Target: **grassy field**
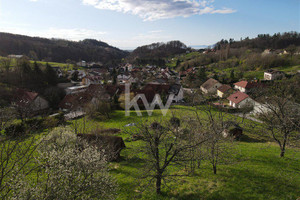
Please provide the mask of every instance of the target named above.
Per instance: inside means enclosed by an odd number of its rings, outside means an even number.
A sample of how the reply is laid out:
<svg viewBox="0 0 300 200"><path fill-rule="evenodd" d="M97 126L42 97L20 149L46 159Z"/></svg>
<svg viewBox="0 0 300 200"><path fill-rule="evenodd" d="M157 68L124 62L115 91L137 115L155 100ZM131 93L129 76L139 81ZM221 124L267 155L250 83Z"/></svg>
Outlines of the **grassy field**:
<svg viewBox="0 0 300 200"><path fill-rule="evenodd" d="M73 64L63 63L52 62L48 62L48 64L52 66L53 67L59 67L63 70L65 71L69 70L73 70L74 66ZM45 66L47 63L47 62L41 61L37 61L37 63ZM29 61L32 63L34 63L34 61Z"/></svg>
<svg viewBox="0 0 300 200"><path fill-rule="evenodd" d="M65 71L69 70L73 70L74 66L73 64L64 63L52 62L48 62L48 64L49 64L53 67L59 67L63 70ZM11 61L10 66L13 67L16 65L17 61L16 59L11 59ZM45 66L47 62L41 61L36 61L38 64ZM33 64L35 61L31 60L30 59L30 63ZM2 59L6 58L4 57L2 57L0 56L0 62L1 60Z"/></svg>
<svg viewBox="0 0 300 200"><path fill-rule="evenodd" d="M111 173L116 179L119 185L118 199L204 199L277 199L297 199L300 195L300 153L299 149L288 149L285 158L279 158L279 147L275 144L271 142L261 142L266 140L257 134L258 129L245 129L248 141L235 142L235 152L231 164L227 164L219 165L218 174L214 175L211 167L208 162L203 162L193 175L177 178L171 181L163 189L163 194L156 197L153 184L144 192L140 193L139 184L147 184L139 178L144 164L144 161L138 150L141 143L140 141L132 141L131 136L123 132L120 134L123 138L127 147L121 154L122 158L120 162L116 162L110 163ZM108 120L87 120L86 125L90 130L99 127L125 129L124 125L141 121L141 120L162 119L162 116L159 110L155 110L152 117L147 117L146 112L143 112L143 117L138 117L133 112L130 117L125 117L124 111L117 111L112 114L112 119ZM193 114L192 109L188 107L181 106L171 109L181 117ZM171 171L183 170L172 166ZM164 118L168 118L172 116L171 112ZM78 120L82 126L83 119Z"/></svg>

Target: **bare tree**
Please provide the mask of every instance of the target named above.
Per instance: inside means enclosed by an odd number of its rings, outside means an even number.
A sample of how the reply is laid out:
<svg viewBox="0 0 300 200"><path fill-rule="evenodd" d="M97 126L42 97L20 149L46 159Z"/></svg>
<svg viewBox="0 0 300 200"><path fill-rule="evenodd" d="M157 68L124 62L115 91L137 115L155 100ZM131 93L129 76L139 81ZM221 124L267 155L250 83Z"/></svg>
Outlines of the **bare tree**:
<svg viewBox="0 0 300 200"><path fill-rule="evenodd" d="M0 195L1 199L6 199L10 195L12 188L12 180L16 184L20 183L14 178L21 175L25 177L31 173L32 171L36 169L36 166L29 164L34 162L34 153L39 144L36 139L37 138L33 137L25 142L21 139L15 139L13 140L9 138L0 141Z"/></svg>
<svg viewBox="0 0 300 200"><path fill-rule="evenodd" d="M182 156L181 155L189 149L193 148L203 143L204 141L200 139L197 143L189 144L186 140L182 139L184 135L183 129L178 128L169 122L161 122L155 121L151 122L145 121L147 122L140 123L135 127L127 131L132 134L140 135L143 141L141 149L146 155L145 161L145 165L143 173L143 178L148 178L151 184L155 180L156 193L160 195L161 191L162 181L167 182L167 177L181 176L183 174L170 174L168 170L171 166L180 164Z"/></svg>
<svg viewBox="0 0 300 200"><path fill-rule="evenodd" d="M259 115L260 119L264 122L264 126L262 132L267 134L271 136L274 141L279 145L281 152L279 157L284 157L286 151L286 147L294 143L299 140L300 136L300 105L295 102L294 93L293 87L277 83L272 87L265 90L265 96L261 98L261 105L258 107L259 111Z"/></svg>
<svg viewBox="0 0 300 200"><path fill-rule="evenodd" d="M196 107L195 113L197 120L195 125L204 132L204 136L206 140L204 144L201 146L202 156L211 163L213 170L214 174L218 173L217 172L217 168L218 164L223 163L227 163L231 161L233 150L233 135L226 135L225 131L228 126L228 123L233 123L233 124L237 123L235 118L223 112L217 110L213 107L209 105L206 106Z"/></svg>

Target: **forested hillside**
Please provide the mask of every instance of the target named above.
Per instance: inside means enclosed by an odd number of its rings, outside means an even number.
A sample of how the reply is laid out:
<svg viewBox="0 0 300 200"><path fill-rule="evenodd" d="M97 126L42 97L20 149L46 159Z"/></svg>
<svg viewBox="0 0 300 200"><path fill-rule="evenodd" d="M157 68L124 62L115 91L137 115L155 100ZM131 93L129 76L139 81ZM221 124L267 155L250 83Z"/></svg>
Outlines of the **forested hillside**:
<svg viewBox="0 0 300 200"><path fill-rule="evenodd" d="M272 36L268 34L259 34L256 38L250 39L247 37L238 41L234 41L233 39L225 40L224 39L215 44L215 48L216 50L220 50L224 45L229 44L231 48L243 48L241 47L252 49L258 49L262 50L267 49L284 49L291 45L294 45L299 46L300 44L300 33L294 32L286 32L284 33L277 33Z"/></svg>
<svg viewBox="0 0 300 200"><path fill-rule="evenodd" d="M165 58L179 54L185 53L191 48L189 48L183 43L179 41L169 41L171 42L163 43L155 43L148 45L142 46L137 48L132 52L128 58L129 61L133 63L144 65L145 64L152 64L156 65L161 66L165 65Z"/></svg>
<svg viewBox="0 0 300 200"><path fill-rule="evenodd" d="M36 37L32 37L20 35L11 34L7 33L0 33L0 56L6 56L10 54L16 54L25 55L34 60L41 60L59 62L65 62L69 60L76 62L80 60L84 60L88 62L93 61L101 62L104 64L110 64L115 63L119 61L128 55L128 53L117 48L111 46L103 42L95 40L90 39L86 39L82 41L77 42L65 40L57 39L48 39Z"/></svg>

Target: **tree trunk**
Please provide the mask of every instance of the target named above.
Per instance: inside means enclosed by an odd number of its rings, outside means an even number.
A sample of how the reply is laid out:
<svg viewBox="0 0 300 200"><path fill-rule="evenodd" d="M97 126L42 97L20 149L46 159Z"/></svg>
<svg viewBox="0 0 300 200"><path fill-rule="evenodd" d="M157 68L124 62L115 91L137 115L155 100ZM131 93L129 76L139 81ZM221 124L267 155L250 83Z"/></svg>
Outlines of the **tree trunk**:
<svg viewBox="0 0 300 200"><path fill-rule="evenodd" d="M283 144L281 148L281 150L280 157L284 157L285 152L286 144L287 139L284 139Z"/></svg>
<svg viewBox="0 0 300 200"><path fill-rule="evenodd" d="M158 175L156 178L156 192L157 194L161 194L161 182L162 178L161 180L161 175Z"/></svg>
<svg viewBox="0 0 300 200"><path fill-rule="evenodd" d="M213 165L213 170L215 175L217 173L217 169L216 165Z"/></svg>
<svg viewBox="0 0 300 200"><path fill-rule="evenodd" d="M284 157L285 151L285 145L283 145L281 149L280 157Z"/></svg>

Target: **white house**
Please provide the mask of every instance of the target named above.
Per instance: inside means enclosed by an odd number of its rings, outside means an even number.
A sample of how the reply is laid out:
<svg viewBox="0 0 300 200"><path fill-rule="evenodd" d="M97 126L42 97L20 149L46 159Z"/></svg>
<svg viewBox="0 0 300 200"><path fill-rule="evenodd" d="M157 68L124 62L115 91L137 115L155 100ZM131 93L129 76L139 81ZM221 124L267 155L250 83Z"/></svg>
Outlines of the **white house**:
<svg viewBox="0 0 300 200"><path fill-rule="evenodd" d="M71 70L73 71L68 71L69 75L71 75L72 77L73 73L78 73L78 79L80 79L80 80L86 76L86 72L83 70Z"/></svg>
<svg viewBox="0 0 300 200"><path fill-rule="evenodd" d="M201 85L200 89L201 89L203 93L208 94L215 94L217 93L217 89L223 85L216 80L211 78L209 79L204 83Z"/></svg>
<svg viewBox="0 0 300 200"><path fill-rule="evenodd" d="M118 81L121 82L125 82L130 79L131 76L129 75L123 74L121 74L117 76Z"/></svg>
<svg viewBox="0 0 300 200"><path fill-rule="evenodd" d="M232 89L229 85L225 85L225 84L223 85L217 89L217 96L219 96L221 98L228 96L228 95Z"/></svg>
<svg viewBox="0 0 300 200"><path fill-rule="evenodd" d="M76 63L78 67L79 66L82 67L86 67L87 65L86 61L82 60L82 61Z"/></svg>
<svg viewBox="0 0 300 200"><path fill-rule="evenodd" d="M234 108L241 108L253 106L254 102L248 95L242 92L239 91L231 95L227 98L229 101L229 105Z"/></svg>
<svg viewBox="0 0 300 200"><path fill-rule="evenodd" d="M65 89L67 95L70 94L74 94L83 92L87 90L88 86L89 85L84 85L82 86L75 86L69 87Z"/></svg>
<svg viewBox="0 0 300 200"><path fill-rule="evenodd" d="M264 72L264 79L267 80L278 80L283 78L284 77L284 73L280 71L272 69L270 69Z"/></svg>
<svg viewBox="0 0 300 200"><path fill-rule="evenodd" d="M22 55L16 55L12 54L7 56L9 57L7 58L12 58L19 59L25 57Z"/></svg>
<svg viewBox="0 0 300 200"><path fill-rule="evenodd" d="M236 89L244 93L246 93L253 88L258 86L260 85L256 82L240 81L241 82L234 83L234 89Z"/></svg>

